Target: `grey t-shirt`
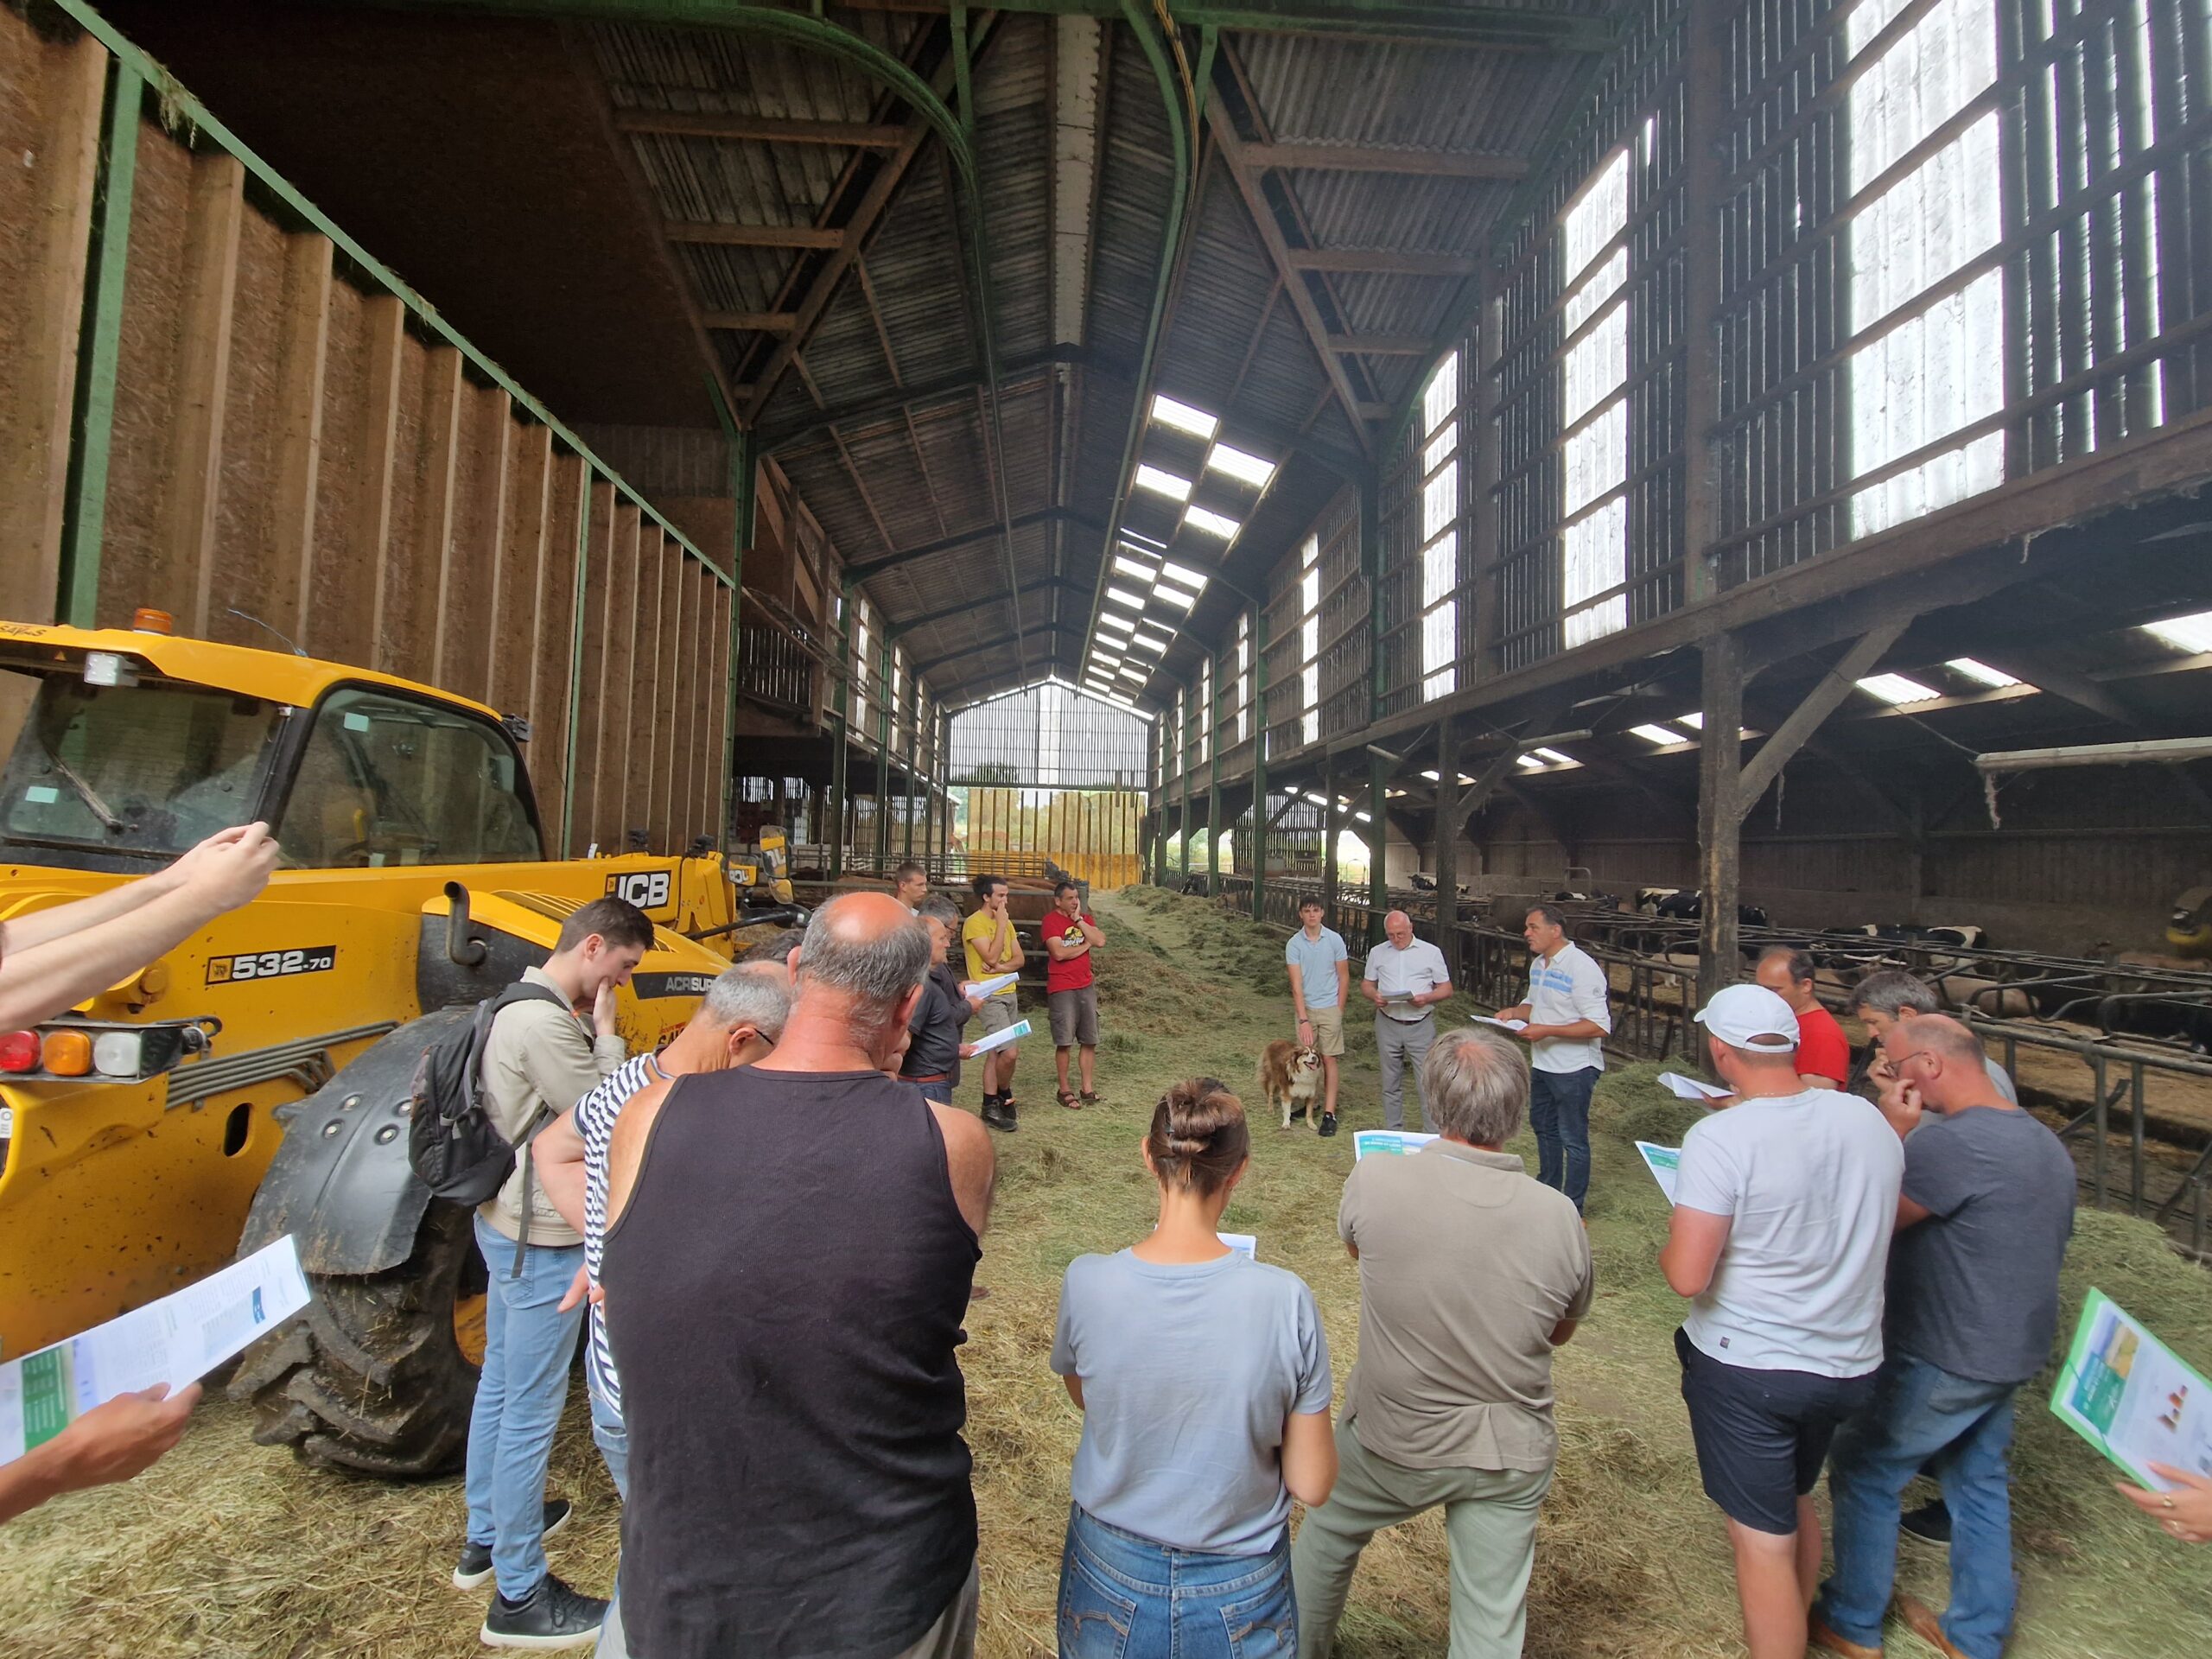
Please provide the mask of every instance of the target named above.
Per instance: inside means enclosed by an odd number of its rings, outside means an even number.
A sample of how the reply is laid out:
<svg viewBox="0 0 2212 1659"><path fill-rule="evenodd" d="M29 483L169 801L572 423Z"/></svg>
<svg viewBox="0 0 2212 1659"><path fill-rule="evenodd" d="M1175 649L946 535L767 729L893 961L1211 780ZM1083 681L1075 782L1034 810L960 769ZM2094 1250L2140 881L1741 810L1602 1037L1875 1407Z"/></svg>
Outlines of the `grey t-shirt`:
<svg viewBox="0 0 2212 1659"><path fill-rule="evenodd" d="M1930 1211L1929 1217L1899 1232L1891 1250L1888 1338L1891 1348L1961 1376L1995 1383L2023 1382L2042 1369L2050 1356L2058 1316L2058 1274L2072 1228L2078 1177L2072 1160L2052 1130L2023 1110L1972 1108L1941 1116L1929 1113L1905 1141L1903 1196Z"/></svg>
<svg viewBox="0 0 2212 1659"><path fill-rule="evenodd" d="M1297 1275L1234 1252L1213 1262L1171 1265L1146 1262L1126 1251L1077 1256L1066 1269L1051 1369L1082 1380L1086 1414L1071 1478L1073 1500L1105 1523L1174 1548L1229 1554L1266 1554L1281 1540L1291 1509L1279 1458L1287 1415L1326 1410L1333 1385L1328 1349L1312 1292Z"/></svg>

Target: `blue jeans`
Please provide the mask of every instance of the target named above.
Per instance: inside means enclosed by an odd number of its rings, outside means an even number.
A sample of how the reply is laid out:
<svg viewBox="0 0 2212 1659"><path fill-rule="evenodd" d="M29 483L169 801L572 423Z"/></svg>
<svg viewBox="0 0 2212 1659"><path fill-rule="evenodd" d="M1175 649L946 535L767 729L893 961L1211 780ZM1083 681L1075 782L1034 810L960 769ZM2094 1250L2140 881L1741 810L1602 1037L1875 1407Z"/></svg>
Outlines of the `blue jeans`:
<svg viewBox="0 0 2212 1659"><path fill-rule="evenodd" d="M542 1539L544 1488L553 1437L564 1403L570 1365L584 1315L582 1304L566 1314L555 1312L583 1259L582 1247L532 1247L527 1250L520 1278L511 1277L518 1246L477 1217L476 1239L488 1269L486 1354L471 1418L467 1458L467 1539L491 1547L498 1591L512 1601L528 1598L549 1571Z"/></svg>
<svg viewBox="0 0 2212 1659"><path fill-rule="evenodd" d="M953 1104L953 1084L949 1081L931 1083L918 1083L914 1084L926 1100L949 1106Z"/></svg>
<svg viewBox="0 0 2212 1659"><path fill-rule="evenodd" d="M1539 1147L1539 1182L1562 1191L1581 1211L1586 1201L1591 1164L1588 1128L1591 1100L1600 1071L1593 1066L1571 1072L1557 1073L1531 1070L1529 1121Z"/></svg>
<svg viewBox="0 0 2212 1659"><path fill-rule="evenodd" d="M619 1408L605 1397L599 1382L597 1370L588 1358L585 1369L593 1434L620 1497L626 1503L628 1489L628 1450L626 1429ZM618 1575L594 1651L598 1659L627 1659L627 1650L620 1618L619 1565Z"/></svg>
<svg viewBox="0 0 2212 1659"><path fill-rule="evenodd" d="M2008 1453L2012 1437L2015 1384L1989 1383L1961 1377L1909 1356L1895 1355L1884 1363L1870 1405L1840 1430L1834 1442L1829 1475L1834 1506L1834 1574L1822 1586L1814 1612L1840 1635L1866 1646L1879 1646L1893 1583L1903 1491L1925 1462L1938 1478L1952 1518L1950 1603L1941 1621L1945 1636L1970 1659L1999 1659L2012 1626L2016 1600L2010 1527Z"/></svg>
<svg viewBox="0 0 2212 1659"><path fill-rule="evenodd" d="M1297 1619L1287 1535L1266 1555L1230 1555L1174 1548L1104 1523L1072 1504L1061 1568L1058 1623L1059 1659L1292 1659L1297 1649Z"/></svg>

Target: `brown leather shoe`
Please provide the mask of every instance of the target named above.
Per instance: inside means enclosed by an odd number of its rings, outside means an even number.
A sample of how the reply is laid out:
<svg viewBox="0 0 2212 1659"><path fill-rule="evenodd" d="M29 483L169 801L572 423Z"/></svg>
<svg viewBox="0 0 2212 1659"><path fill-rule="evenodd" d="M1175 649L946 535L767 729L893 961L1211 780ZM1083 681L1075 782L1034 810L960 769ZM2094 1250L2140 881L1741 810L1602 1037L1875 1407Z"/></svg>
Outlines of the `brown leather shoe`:
<svg viewBox="0 0 2212 1659"><path fill-rule="evenodd" d="M1924 1604L1911 1596L1900 1593L1895 1597L1895 1610L1913 1632L1947 1659L1968 1659L1967 1656L1943 1635L1937 1615Z"/></svg>
<svg viewBox="0 0 2212 1659"><path fill-rule="evenodd" d="M1845 1659L1881 1659L1883 1649L1878 1646L1870 1647L1850 1641L1834 1631L1816 1618L1811 1623L1808 1634L1811 1647L1845 1656Z"/></svg>

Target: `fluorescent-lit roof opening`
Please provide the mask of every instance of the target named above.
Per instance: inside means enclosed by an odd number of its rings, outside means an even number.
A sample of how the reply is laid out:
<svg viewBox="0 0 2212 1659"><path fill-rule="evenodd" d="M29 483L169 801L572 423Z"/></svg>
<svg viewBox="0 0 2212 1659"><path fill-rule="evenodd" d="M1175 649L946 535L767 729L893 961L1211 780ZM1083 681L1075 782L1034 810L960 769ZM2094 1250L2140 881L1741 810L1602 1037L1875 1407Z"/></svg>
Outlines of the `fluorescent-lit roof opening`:
<svg viewBox="0 0 2212 1659"><path fill-rule="evenodd" d="M1861 678L1855 682L1858 688L1894 707L1939 699L1941 693L1902 674L1885 673Z"/></svg>
<svg viewBox="0 0 2212 1659"><path fill-rule="evenodd" d="M2212 652L2212 610L2142 625L2142 629L2161 641L2179 650L2193 653Z"/></svg>
<svg viewBox="0 0 2212 1659"><path fill-rule="evenodd" d="M1954 671L1980 684L1994 689L1999 689L2023 683L2018 678L1969 658L1948 659L1945 665Z"/></svg>
<svg viewBox="0 0 2212 1659"><path fill-rule="evenodd" d="M1540 747L1534 752L1551 765L1567 766L1579 766L1580 763L1569 755L1551 747Z"/></svg>
<svg viewBox="0 0 2212 1659"><path fill-rule="evenodd" d="M1186 507L1184 522L1186 526L1227 540L1233 537L1241 529L1241 523L1194 505Z"/></svg>
<svg viewBox="0 0 2212 1659"><path fill-rule="evenodd" d="M1141 593L1116 586L1109 586L1106 596L1108 601L1135 610L1141 610L1144 601L1144 595Z"/></svg>
<svg viewBox="0 0 2212 1659"><path fill-rule="evenodd" d="M1168 496L1179 501L1187 501L1192 487L1191 481L1149 464L1141 463L1138 467L1133 481L1135 486Z"/></svg>
<svg viewBox="0 0 2212 1659"><path fill-rule="evenodd" d="M1674 723L1694 731L1701 731L1704 724L1704 716L1701 711L1694 711L1674 718Z"/></svg>
<svg viewBox="0 0 2212 1659"><path fill-rule="evenodd" d="M1150 581L1155 574L1149 566L1126 555L1117 554L1113 559L1113 569L1117 572L1141 580Z"/></svg>
<svg viewBox="0 0 2212 1659"><path fill-rule="evenodd" d="M1525 753L1516 757L1516 765L1535 770L1545 769L1546 762L1532 753Z"/></svg>
<svg viewBox="0 0 2212 1659"><path fill-rule="evenodd" d="M1190 567L1171 561L1162 561L1160 573L1162 577L1179 583L1196 592L1204 590L1208 580L1205 575Z"/></svg>
<svg viewBox="0 0 2212 1659"><path fill-rule="evenodd" d="M1646 723L1629 728L1631 733L1658 747L1671 747L1681 744L1688 741L1680 733L1662 725Z"/></svg>
<svg viewBox="0 0 2212 1659"><path fill-rule="evenodd" d="M1195 407L1160 394L1155 394L1152 402L1151 418L1161 423L1205 439L1211 439L1219 427L1217 417Z"/></svg>
<svg viewBox="0 0 2212 1659"><path fill-rule="evenodd" d="M1206 469L1221 473L1257 488L1263 488L1271 479L1275 464L1217 442L1210 452L1205 463Z"/></svg>
<svg viewBox="0 0 2212 1659"><path fill-rule="evenodd" d="M1161 583L1154 586L1152 594L1154 598L1172 604L1186 612L1195 604L1196 595L1185 593L1170 584Z"/></svg>

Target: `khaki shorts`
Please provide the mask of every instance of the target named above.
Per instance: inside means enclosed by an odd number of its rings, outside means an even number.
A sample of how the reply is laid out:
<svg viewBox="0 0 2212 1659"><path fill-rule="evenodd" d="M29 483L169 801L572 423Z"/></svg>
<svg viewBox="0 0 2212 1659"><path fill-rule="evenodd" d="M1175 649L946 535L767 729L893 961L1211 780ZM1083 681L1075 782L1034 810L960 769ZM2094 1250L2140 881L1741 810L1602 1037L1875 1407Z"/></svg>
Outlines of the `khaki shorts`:
<svg viewBox="0 0 2212 1659"><path fill-rule="evenodd" d="M1048 1000L1052 1039L1056 1048L1095 1047L1098 1040L1096 988L1096 984L1051 992Z"/></svg>
<svg viewBox="0 0 2212 1659"><path fill-rule="evenodd" d="M1012 995L995 995L986 999L977 1014L984 1034L988 1035L1007 1028L1014 1024L1020 1017L1017 999Z"/></svg>
<svg viewBox="0 0 2212 1659"><path fill-rule="evenodd" d="M1341 1004L1323 1008L1306 1008L1305 1017L1313 1027L1316 1050L1324 1056L1340 1057L1344 1053L1343 1013Z"/></svg>

